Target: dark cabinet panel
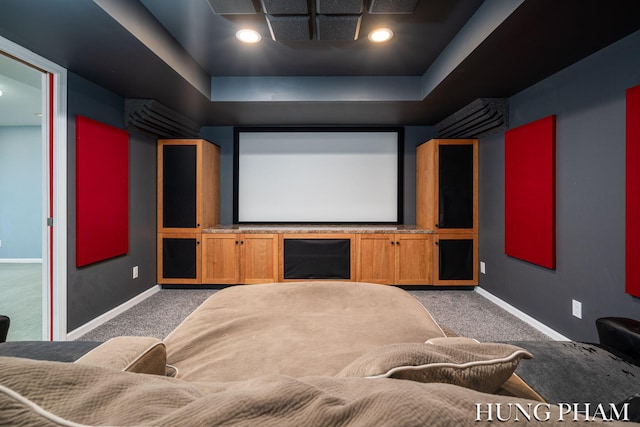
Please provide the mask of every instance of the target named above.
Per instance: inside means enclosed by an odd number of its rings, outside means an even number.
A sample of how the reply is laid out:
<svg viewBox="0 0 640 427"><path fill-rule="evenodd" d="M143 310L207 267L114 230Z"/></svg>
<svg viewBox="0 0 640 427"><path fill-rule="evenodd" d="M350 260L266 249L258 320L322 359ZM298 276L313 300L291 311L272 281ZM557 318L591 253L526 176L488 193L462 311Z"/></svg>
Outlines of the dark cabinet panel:
<svg viewBox="0 0 640 427"><path fill-rule="evenodd" d="M438 276L439 280L473 280L473 240L469 239L452 239L450 240L440 240L438 246L439 257Z"/></svg>
<svg viewBox="0 0 640 427"><path fill-rule="evenodd" d="M200 242L201 234L191 233L168 233L164 234L160 234L158 240L158 282L165 284L178 284L182 283L197 284L201 283L200 276L201 248Z"/></svg>
<svg viewBox="0 0 640 427"><path fill-rule="evenodd" d="M161 147L163 151L163 177L162 186L163 196L162 207L164 228L197 228L197 195L196 191L197 149L197 145L165 145Z"/></svg>
<svg viewBox="0 0 640 427"><path fill-rule="evenodd" d="M197 276L196 264L197 255L197 240L193 238L189 239L179 238L169 238L165 237L162 242L163 248L163 276L166 278L180 278L195 279Z"/></svg>
<svg viewBox="0 0 640 427"><path fill-rule="evenodd" d="M350 279L351 265L351 239L284 239L283 261L284 265L284 279Z"/></svg>
<svg viewBox="0 0 640 427"><path fill-rule="evenodd" d="M443 145L439 146L438 208L438 228L444 229L453 228L474 228L474 145L465 145Z"/></svg>
<svg viewBox="0 0 640 427"><path fill-rule="evenodd" d="M464 234L450 233L448 234L439 234L435 236L436 247L435 252L435 273L434 284L439 285L477 285L478 275L478 259L477 234Z"/></svg>

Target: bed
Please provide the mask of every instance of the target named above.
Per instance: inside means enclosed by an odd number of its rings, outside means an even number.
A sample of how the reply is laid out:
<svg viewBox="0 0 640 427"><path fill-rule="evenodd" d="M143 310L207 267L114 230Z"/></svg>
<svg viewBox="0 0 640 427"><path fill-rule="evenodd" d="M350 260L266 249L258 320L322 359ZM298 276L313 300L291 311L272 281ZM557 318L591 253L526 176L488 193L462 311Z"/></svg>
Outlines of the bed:
<svg viewBox="0 0 640 427"><path fill-rule="evenodd" d="M83 344L82 355L73 361L32 360L14 353L0 357L0 425L237 425L281 426L394 425L479 425L537 423L562 426L585 418L591 426L600 423L590 413L576 415L571 408L549 402L514 372L535 357L530 350L512 343L482 343L447 333L415 299L399 288L365 283L339 282L295 282L225 288L211 296L163 340L147 337L118 337L106 342ZM602 413L606 421L622 418L623 413Z"/></svg>

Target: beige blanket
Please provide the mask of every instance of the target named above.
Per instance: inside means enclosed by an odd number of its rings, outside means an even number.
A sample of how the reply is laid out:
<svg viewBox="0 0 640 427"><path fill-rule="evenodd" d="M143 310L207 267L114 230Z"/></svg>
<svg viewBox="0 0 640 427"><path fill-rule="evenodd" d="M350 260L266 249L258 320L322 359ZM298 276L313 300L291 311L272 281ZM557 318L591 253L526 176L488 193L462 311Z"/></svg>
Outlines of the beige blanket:
<svg viewBox="0 0 640 427"><path fill-rule="evenodd" d="M513 411L506 422L496 422L494 408L493 421L488 421L487 404L519 405L546 405L514 398L485 394L449 384L424 384L406 380L320 377L293 378L280 375L261 376L247 381L214 383L190 382L165 377L116 371L92 366L0 357L0 426L60 426L83 425L140 426L325 426L458 426L523 425L522 414L517 421ZM532 424L543 426L558 426L575 425L570 415L561 416L558 406L538 406L538 422L531 408ZM484 402L479 415L477 405ZM588 422L592 427L600 423ZM503 411L503 419L509 413ZM605 423L610 427L617 423Z"/></svg>
<svg viewBox="0 0 640 427"><path fill-rule="evenodd" d="M398 343L422 343L432 338L446 335L419 302L402 289L383 285L347 282L290 282L281 283L230 287L217 292L197 309L164 340L167 348L167 363L178 368L180 378L191 381L230 381L247 379L266 374L281 374L297 377L321 375L335 375L348 364L362 355L381 346Z"/></svg>

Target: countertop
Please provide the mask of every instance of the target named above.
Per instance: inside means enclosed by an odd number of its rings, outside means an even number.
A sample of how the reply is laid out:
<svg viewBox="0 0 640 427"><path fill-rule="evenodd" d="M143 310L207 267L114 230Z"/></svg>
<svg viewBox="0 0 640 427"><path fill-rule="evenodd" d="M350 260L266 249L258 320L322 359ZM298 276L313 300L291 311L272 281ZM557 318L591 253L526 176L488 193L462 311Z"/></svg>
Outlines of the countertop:
<svg viewBox="0 0 640 427"><path fill-rule="evenodd" d="M241 233L256 234L260 233L269 234L294 234L298 233L313 234L329 234L333 233L340 234L392 233L415 234L433 234L434 230L412 225L376 225L356 224L352 225L348 224L271 224L232 224L230 225L219 225L211 228L203 229L202 233L212 234L233 233Z"/></svg>

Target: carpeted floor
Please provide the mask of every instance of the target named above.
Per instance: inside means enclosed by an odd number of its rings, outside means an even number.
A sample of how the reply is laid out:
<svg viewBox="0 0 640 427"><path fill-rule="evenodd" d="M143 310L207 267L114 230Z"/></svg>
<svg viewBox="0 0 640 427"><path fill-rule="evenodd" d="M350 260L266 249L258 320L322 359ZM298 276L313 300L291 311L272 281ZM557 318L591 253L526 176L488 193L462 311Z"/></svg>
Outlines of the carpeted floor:
<svg viewBox="0 0 640 427"><path fill-rule="evenodd" d="M474 338L480 341L528 341L551 340L550 337L493 303L474 291L468 290L432 290L427 291L409 291L431 314L438 323L447 327L459 335Z"/></svg>
<svg viewBox="0 0 640 427"><path fill-rule="evenodd" d="M551 338L504 310L475 292L468 290L430 290L418 291L410 290L409 292L429 311L437 322L459 335L470 337L483 341L512 341L551 340ZM202 302L216 291L212 290L171 290L160 291L122 314L78 338L82 341L104 341L118 335L151 336L162 339Z"/></svg>

